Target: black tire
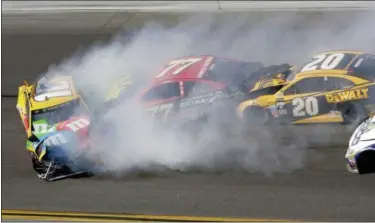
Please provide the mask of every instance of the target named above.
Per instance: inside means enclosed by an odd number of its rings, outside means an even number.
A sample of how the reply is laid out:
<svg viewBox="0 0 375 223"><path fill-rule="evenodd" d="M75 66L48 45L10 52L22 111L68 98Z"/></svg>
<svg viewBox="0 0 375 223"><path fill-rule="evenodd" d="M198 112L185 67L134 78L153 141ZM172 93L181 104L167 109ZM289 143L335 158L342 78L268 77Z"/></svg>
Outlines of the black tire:
<svg viewBox="0 0 375 223"><path fill-rule="evenodd" d="M362 105L358 104L349 103L347 104L342 105L340 111L341 111L344 122L344 125L348 125L351 126L356 127L366 119L368 118L368 115L365 108Z"/></svg>
<svg viewBox="0 0 375 223"><path fill-rule="evenodd" d="M264 126L268 123L269 119L269 117L267 113L263 108L257 107L249 107L245 109L243 113L243 118L244 124L247 129L252 128L250 127Z"/></svg>
<svg viewBox="0 0 375 223"><path fill-rule="evenodd" d="M356 161L359 174L362 174L375 173L375 151L370 150L362 152L359 156L358 156Z"/></svg>

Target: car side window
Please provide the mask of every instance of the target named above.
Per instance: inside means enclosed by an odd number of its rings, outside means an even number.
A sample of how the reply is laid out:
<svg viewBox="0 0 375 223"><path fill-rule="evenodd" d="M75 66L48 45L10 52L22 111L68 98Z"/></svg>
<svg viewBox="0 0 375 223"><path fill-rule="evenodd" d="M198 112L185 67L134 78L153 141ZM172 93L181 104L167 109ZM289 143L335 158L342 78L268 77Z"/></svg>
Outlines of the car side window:
<svg viewBox="0 0 375 223"><path fill-rule="evenodd" d="M149 90L148 92L144 94L142 98L144 101L163 100L181 96L180 91L180 87L178 82L174 82L172 83L167 83L158 85Z"/></svg>
<svg viewBox="0 0 375 223"><path fill-rule="evenodd" d="M375 76L375 58L371 55L365 55L363 56L358 58L353 64L350 69L352 69L353 72L355 76L357 76L373 81Z"/></svg>
<svg viewBox="0 0 375 223"><path fill-rule="evenodd" d="M210 84L205 82L189 81L185 81L184 84L184 88L185 96L196 96L211 92L215 91L217 89Z"/></svg>
<svg viewBox="0 0 375 223"><path fill-rule="evenodd" d="M336 77L327 77L325 82L326 90L327 91L331 91L344 89L353 87L355 84L351 81L344 78Z"/></svg>
<svg viewBox="0 0 375 223"><path fill-rule="evenodd" d="M318 92L325 91L324 82L324 78L322 77L312 77L310 78L306 78L299 81L294 84L287 89L284 93L284 95L301 94Z"/></svg>

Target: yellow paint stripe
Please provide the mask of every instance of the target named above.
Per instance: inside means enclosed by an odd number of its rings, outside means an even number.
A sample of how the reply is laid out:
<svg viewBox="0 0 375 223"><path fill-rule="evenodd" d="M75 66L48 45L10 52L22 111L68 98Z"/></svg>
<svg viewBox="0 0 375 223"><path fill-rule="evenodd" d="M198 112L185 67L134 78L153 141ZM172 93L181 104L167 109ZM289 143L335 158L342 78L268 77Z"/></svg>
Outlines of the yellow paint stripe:
<svg viewBox="0 0 375 223"><path fill-rule="evenodd" d="M362 54L366 53L364 51L348 50L338 50L334 51L325 51L318 54L318 55L321 54L327 54L340 53L355 54Z"/></svg>
<svg viewBox="0 0 375 223"><path fill-rule="evenodd" d="M315 116L308 118L293 122L292 124L297 124L314 123L340 123L344 121L342 117L340 116L336 116L329 114L322 114L324 115Z"/></svg>
<svg viewBox="0 0 375 223"><path fill-rule="evenodd" d="M2 220L26 220L31 221L29 220L36 221L60 221L64 222L68 221L83 222L89 222L87 221L94 222L113 222L115 221L111 220L87 218L69 218L57 217L39 216L35 216L15 215L2 215ZM127 221L125 220L116 220L117 222L120 221Z"/></svg>
<svg viewBox="0 0 375 223"><path fill-rule="evenodd" d="M6 217L10 220L13 216L16 217L22 217L28 219L37 220L43 218L54 218L67 221L76 221L76 219L86 221L90 220L105 221L122 221L126 220L130 221L141 220L149 220L190 221L211 221L234 222L232 221L241 222L272 222L281 222L286 221L290 222L290 220L265 219L253 218L235 218L213 217L182 216L174 216L152 215L128 214L102 213L96 213L74 212L52 212L42 211L20 210L2 210L2 217ZM41 216L34 216L39 215Z"/></svg>

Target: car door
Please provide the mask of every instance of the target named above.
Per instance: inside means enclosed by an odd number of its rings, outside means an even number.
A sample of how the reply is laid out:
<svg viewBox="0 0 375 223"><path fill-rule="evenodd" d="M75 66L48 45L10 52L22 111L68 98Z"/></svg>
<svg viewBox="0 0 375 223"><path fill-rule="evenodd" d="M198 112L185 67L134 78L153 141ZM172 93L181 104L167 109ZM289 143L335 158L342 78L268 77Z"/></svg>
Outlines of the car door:
<svg viewBox="0 0 375 223"><path fill-rule="evenodd" d="M281 99L285 105L284 109L286 110L284 117L284 121L288 122L297 123L309 123L326 122L322 120L321 121L320 116L324 114L328 114L332 110L332 106L327 103L324 95L325 89L325 78L320 76L318 77L309 77L301 79L295 82L283 89L283 95Z"/></svg>
<svg viewBox="0 0 375 223"><path fill-rule="evenodd" d="M350 90L350 89L356 86L356 84L343 76L341 77L326 77L326 101L333 106L333 108L331 112L331 117L335 116L337 120L337 122L344 122L343 117L341 113L338 108L338 104L342 103L339 101L335 101L338 99L344 99L352 95L348 92L354 92ZM355 103L356 100L351 101ZM366 87L365 89L362 90L366 90ZM359 100L362 101L364 100Z"/></svg>
<svg viewBox="0 0 375 223"><path fill-rule="evenodd" d="M180 101L180 117L187 119L195 119L206 114L211 113L216 109L213 106L215 100L219 99L223 92L219 90L224 87L224 85L209 81L196 81L190 80L183 82L184 96Z"/></svg>
<svg viewBox="0 0 375 223"><path fill-rule="evenodd" d="M156 85L147 90L141 97L141 101L146 104L148 111L152 114L153 118L161 120L165 123L171 116L175 116L178 112L178 106L179 100L182 95L181 93L180 82L169 82Z"/></svg>

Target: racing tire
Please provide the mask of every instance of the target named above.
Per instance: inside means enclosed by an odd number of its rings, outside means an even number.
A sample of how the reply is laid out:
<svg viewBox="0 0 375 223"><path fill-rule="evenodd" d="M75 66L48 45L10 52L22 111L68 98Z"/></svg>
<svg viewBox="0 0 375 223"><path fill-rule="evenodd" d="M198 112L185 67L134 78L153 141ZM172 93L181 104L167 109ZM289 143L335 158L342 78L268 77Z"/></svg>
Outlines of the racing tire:
<svg viewBox="0 0 375 223"><path fill-rule="evenodd" d="M266 125L268 123L269 117L265 110L263 108L257 107L248 107L250 108L246 108L243 113L243 120L245 125L247 129L253 127L251 126L257 127Z"/></svg>
<svg viewBox="0 0 375 223"><path fill-rule="evenodd" d="M340 110L342 114L343 120L344 121L343 124L349 126L350 129L354 128L353 130L366 119L368 118L368 115L365 109L362 105L358 104L354 104L350 103L351 104L346 104L342 105Z"/></svg>
<svg viewBox="0 0 375 223"><path fill-rule="evenodd" d="M356 161L359 175L360 174L364 174L375 173L375 151L371 150L370 150L362 152L359 156L358 156Z"/></svg>

